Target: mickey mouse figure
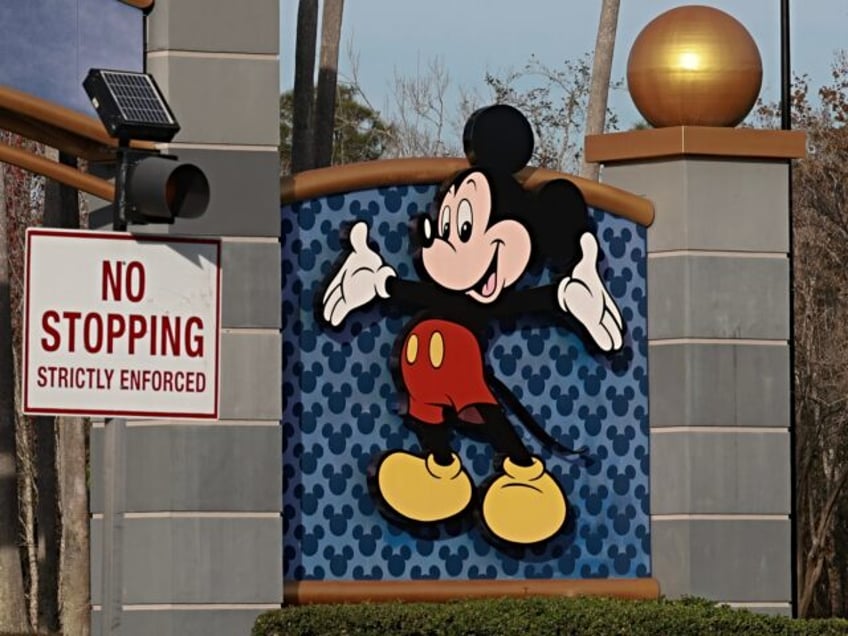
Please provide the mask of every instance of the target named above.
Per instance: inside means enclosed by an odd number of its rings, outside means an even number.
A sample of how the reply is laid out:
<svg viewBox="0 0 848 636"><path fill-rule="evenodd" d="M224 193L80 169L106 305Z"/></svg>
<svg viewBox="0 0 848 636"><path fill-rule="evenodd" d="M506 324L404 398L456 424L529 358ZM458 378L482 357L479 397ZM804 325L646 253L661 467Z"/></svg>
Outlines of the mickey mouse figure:
<svg viewBox="0 0 848 636"><path fill-rule="evenodd" d="M485 328L491 321L538 312L577 320L597 347L606 353L622 348L623 325L620 313L598 274L598 243L589 229L587 206L579 189L569 181L557 178L527 193L513 175L526 166L532 154L534 140L530 124L518 110L506 105L494 105L474 112L466 123L463 135L464 149L471 167L451 177L437 192L434 211L418 217L418 268L422 281L403 280L367 243L368 227L363 221L354 224L349 235L351 250L327 285L320 308L324 321L337 328L351 311L378 299L417 313L396 345L399 389L409 398L405 421L418 438L423 453L394 450L381 454L370 469L370 487L384 515L400 523L437 523L463 515L479 499L479 516L485 535L496 542L524 545L539 544L558 534L565 522L568 508L562 488L546 468L542 459L527 450L501 406L505 402L534 435L559 447L501 383L487 373L483 359ZM495 474L475 491L475 486L451 444L452 429L469 430L490 443L496 452ZM553 284L517 290L516 285L531 267L547 264L559 275Z"/></svg>

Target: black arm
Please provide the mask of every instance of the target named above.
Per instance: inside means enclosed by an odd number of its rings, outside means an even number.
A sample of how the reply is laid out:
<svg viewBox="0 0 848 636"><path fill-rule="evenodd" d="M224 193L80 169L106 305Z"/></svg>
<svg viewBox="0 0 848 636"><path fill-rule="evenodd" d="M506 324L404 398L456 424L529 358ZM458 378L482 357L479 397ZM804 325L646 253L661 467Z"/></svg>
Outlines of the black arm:
<svg viewBox="0 0 848 636"><path fill-rule="evenodd" d="M424 308L440 313L452 314L468 311L473 303L463 295L446 291L430 283L404 280L393 276L387 282L387 289L390 301L399 305L415 310Z"/></svg>
<svg viewBox="0 0 848 636"><path fill-rule="evenodd" d="M508 292L508 296L505 297L493 307L493 314L498 318L514 317L526 314L542 312L553 313L554 315L563 313L557 301L557 291L558 283L538 287Z"/></svg>
<svg viewBox="0 0 848 636"><path fill-rule="evenodd" d="M478 303L462 293L446 291L430 283L403 280L398 278L390 278L387 284L390 302L412 310L425 309L447 316L453 315L468 322L488 323L492 319L512 318L533 313L545 313L554 317L561 317L565 315L557 301L557 283L521 290L511 290L505 293L503 298L489 305Z"/></svg>

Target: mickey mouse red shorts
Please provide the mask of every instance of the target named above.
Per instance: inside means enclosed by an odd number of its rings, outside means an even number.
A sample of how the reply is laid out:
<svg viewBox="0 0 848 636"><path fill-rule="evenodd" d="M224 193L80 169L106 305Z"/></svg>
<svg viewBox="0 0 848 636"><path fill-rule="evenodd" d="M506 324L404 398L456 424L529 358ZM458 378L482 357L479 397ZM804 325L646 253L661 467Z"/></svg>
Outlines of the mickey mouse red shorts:
<svg viewBox="0 0 848 636"><path fill-rule="evenodd" d="M443 409L447 407L458 412L468 406L476 404L498 404L485 382L482 355L478 341L470 330L453 322L436 319L427 319L414 326L405 339L400 353L402 378L409 397L409 415L427 424L440 424L444 422Z"/></svg>

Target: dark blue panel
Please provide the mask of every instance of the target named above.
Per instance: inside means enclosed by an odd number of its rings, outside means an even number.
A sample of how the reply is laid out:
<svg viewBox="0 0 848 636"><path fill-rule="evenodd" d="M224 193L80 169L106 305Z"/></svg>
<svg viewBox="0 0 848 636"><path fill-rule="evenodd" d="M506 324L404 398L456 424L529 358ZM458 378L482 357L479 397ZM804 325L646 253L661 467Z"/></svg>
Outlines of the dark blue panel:
<svg viewBox="0 0 848 636"><path fill-rule="evenodd" d="M5 28L0 43L0 83L96 117L81 84L90 67L122 68L129 70L143 70L143 16L139 10L116 0L16 0L0 2L0 23Z"/></svg>
<svg viewBox="0 0 848 636"><path fill-rule="evenodd" d="M590 355L578 337L563 327L541 326L528 320L492 329L487 360L497 375L518 395L550 433L572 447L587 446L594 460L589 465L552 456L522 431L524 443L541 455L566 492L570 506L566 531L540 549L503 552L491 547L473 525L447 527L414 536L387 523L375 510L366 486L366 469L375 453L392 448L417 449L417 443L397 413L397 393L387 364L394 341L405 321L377 307L351 313L342 332L330 333L314 320L313 294L343 250L339 237L340 226L361 218L369 223L371 240L402 277L415 278L408 246L408 218L429 206L436 189L429 187L389 187L305 202L282 209L284 358L284 575L286 579L414 579L636 577L650 574L645 230L634 223L600 212L593 213L605 258L600 268L627 324L626 345L617 356ZM492 452L486 445L458 436L454 446L477 484L491 474Z"/></svg>
<svg viewBox="0 0 848 636"><path fill-rule="evenodd" d="M77 68L78 85L91 68L103 68L142 71L144 58L143 21L141 11L116 0L78 0L79 50ZM89 108L87 97L83 96L85 109Z"/></svg>

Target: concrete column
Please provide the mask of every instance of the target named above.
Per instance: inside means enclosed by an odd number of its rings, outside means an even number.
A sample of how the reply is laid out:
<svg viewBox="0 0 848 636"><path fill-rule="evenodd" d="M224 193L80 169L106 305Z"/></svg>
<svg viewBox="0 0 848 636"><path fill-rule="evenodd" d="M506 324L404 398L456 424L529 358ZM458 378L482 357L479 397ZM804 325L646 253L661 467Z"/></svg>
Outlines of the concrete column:
<svg viewBox="0 0 848 636"><path fill-rule="evenodd" d="M279 166L278 156L279 116L278 0L157 0L147 20L147 71L155 76L183 129L164 150L202 167L211 182L211 206L203 218L148 229L176 234L222 237L221 421L214 422L162 421L129 421L127 428L127 511L124 524L124 633L142 635L248 634L258 613L282 605L281 452L281 366ZM100 601L100 542L103 487L101 480L102 427L92 435L92 592L95 611ZM98 612L93 613L94 633L100 633Z"/></svg>
<svg viewBox="0 0 848 636"><path fill-rule="evenodd" d="M666 596L695 595L768 613L791 614L791 585L790 384L789 159L804 155L803 133L679 127L588 137L586 159L603 163L602 181L648 197L655 203L656 219L648 231L648 320L650 387L652 570Z"/></svg>

